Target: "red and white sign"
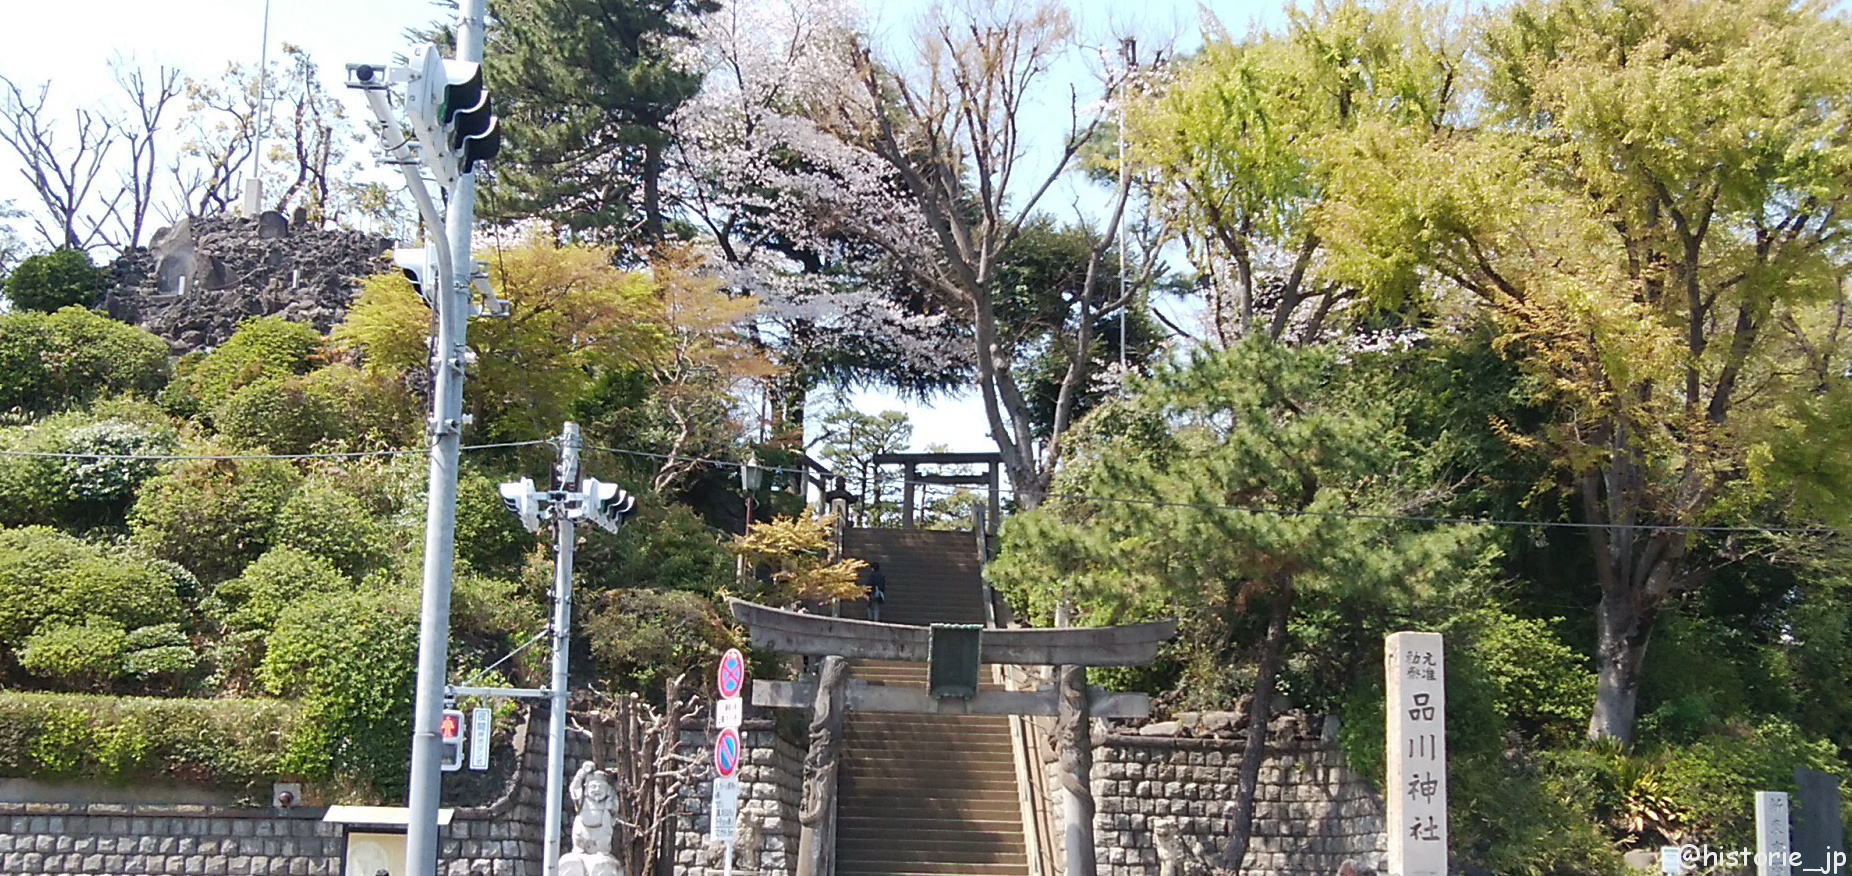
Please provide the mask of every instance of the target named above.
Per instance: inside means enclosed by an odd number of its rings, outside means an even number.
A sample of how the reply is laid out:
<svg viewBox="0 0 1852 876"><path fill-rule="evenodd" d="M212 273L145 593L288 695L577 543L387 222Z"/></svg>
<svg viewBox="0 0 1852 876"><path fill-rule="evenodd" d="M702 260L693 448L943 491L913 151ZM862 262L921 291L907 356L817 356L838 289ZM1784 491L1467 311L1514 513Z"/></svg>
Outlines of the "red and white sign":
<svg viewBox="0 0 1852 876"><path fill-rule="evenodd" d="M722 699L731 699L740 697L745 687L747 675L743 654L737 648L729 648L720 661L717 673L717 692Z"/></svg>
<svg viewBox="0 0 1852 876"><path fill-rule="evenodd" d="M714 764L717 777L724 779L733 778L738 772L741 760L741 742L736 730L730 728L719 730L714 747Z"/></svg>

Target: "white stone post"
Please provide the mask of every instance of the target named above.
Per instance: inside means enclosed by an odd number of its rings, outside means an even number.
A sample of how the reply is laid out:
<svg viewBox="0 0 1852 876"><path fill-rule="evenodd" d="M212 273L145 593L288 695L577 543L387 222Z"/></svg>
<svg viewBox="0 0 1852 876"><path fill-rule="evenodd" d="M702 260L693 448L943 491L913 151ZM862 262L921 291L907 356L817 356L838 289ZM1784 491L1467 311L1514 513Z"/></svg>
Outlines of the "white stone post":
<svg viewBox="0 0 1852 876"><path fill-rule="evenodd" d="M1757 834L1756 876L1790 876L1790 811L1788 795L1783 792L1755 792L1755 815Z"/></svg>
<svg viewBox="0 0 1852 876"><path fill-rule="evenodd" d="M1385 637L1387 805L1388 873L1392 876L1446 876L1448 868L1447 791L1443 640L1439 633L1398 632Z"/></svg>

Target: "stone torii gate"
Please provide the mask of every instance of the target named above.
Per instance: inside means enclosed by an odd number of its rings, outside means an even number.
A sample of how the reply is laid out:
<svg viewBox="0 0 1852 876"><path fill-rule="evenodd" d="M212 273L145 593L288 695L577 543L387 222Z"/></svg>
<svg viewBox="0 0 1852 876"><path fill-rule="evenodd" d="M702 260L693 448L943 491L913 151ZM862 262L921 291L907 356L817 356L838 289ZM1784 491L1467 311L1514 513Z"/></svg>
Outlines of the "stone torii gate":
<svg viewBox="0 0 1852 876"><path fill-rule="evenodd" d="M1087 684L1087 668L1142 665L1154 659L1159 645L1176 633L1175 620L1102 628L990 629L964 625L911 626L814 615L730 599L732 615L747 626L752 645L785 654L822 658L817 674L795 682L754 680L751 700L756 706L812 709L804 771L798 876L834 876L836 785L846 711L928 714L1055 716L1061 783L1069 798L1065 828L1066 876L1094 876L1097 862L1092 824L1094 808L1090 787L1092 718L1137 718L1149 715L1149 699L1145 694L1110 693ZM848 660L860 658L928 663L928 691L851 681ZM1038 691L978 690L978 675L981 664L1046 665L1056 667L1056 686Z"/></svg>

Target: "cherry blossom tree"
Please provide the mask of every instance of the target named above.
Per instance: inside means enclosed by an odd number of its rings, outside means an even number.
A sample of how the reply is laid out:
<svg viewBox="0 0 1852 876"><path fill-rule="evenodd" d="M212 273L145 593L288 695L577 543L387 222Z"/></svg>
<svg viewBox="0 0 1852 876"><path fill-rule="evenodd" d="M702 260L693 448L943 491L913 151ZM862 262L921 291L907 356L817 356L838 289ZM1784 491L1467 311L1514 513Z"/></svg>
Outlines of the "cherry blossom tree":
<svg viewBox="0 0 1852 876"><path fill-rule="evenodd" d="M857 265L899 272L909 281L902 287L963 342L992 433L1020 503L1032 507L1046 494L1078 396L1089 384L1094 357L1075 354L1058 380L1048 428L1039 430L1024 376L1015 372L1024 351L1013 349L999 320L999 287L1008 252L1026 227L1048 212L1048 195L1063 176L1082 169L1082 150L1097 138L1111 105L1082 98L1078 86L1055 82L1050 69L1075 49L1067 13L1051 2L1009 6L976 3L954 12L935 11L922 24L917 57L879 58L844 3L737 4L706 19L713 29L698 44L709 53L707 89L689 110L708 128L685 137L690 150L707 150L695 164L712 169L712 191L725 194L707 199L690 198L734 264L786 282L845 294L867 294L871 286L858 282L846 293L831 283L845 275L806 268L805 255L824 255L819 265L847 267L835 257L871 253ZM1061 335L1041 342L1090 350L1099 318L1122 309L1133 296L1104 288L1105 263L1131 192L1130 177L1119 174L1109 200L1106 221L1088 227L1089 245L1076 288L1056 293L1075 315ZM1031 129L1046 125L1047 116L1033 109L1053 94L1064 108L1065 129L1046 154L1029 155L1041 142ZM912 352L929 364L949 359L943 334L921 333ZM854 313L849 301L819 302L819 311ZM1114 95L1123 73L1108 75L1101 94ZM780 305L779 295L760 293L773 309Z"/></svg>
<svg viewBox="0 0 1852 876"><path fill-rule="evenodd" d="M890 166L821 129L814 117L832 102L855 98L853 53L859 39L856 8L841 0L737 3L689 22L695 37L686 46L680 63L705 74L703 89L673 119L676 173L667 184L685 219L706 234L714 269L730 287L762 302L755 332L782 367L773 395L774 421L801 419L802 400L818 383L891 385L921 395L962 382L971 367L959 321L940 310L890 250L869 239L861 227L871 221L904 224L911 213L904 188ZM895 229L885 236L924 236L924 228ZM836 218L846 211L858 217L854 222Z"/></svg>

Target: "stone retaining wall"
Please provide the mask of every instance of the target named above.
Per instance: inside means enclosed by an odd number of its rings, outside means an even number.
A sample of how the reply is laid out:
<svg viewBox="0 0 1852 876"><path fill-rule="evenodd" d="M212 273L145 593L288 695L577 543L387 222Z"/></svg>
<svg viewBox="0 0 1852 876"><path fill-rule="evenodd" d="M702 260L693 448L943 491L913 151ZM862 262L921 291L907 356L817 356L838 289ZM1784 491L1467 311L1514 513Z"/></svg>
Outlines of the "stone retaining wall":
<svg viewBox="0 0 1852 876"><path fill-rule="evenodd" d="M1175 860L1181 873L1203 873L1225 843L1228 811L1232 810L1245 734L1243 730L1217 738L1117 733L1096 737L1092 784L1096 804L1095 829L1101 876L1143 876L1160 873L1164 863ZM1277 721L1259 777L1253 834L1242 872L1251 876L1333 876L1347 858L1364 867L1381 869L1386 855L1385 814L1379 793L1347 767L1335 741L1335 723L1326 732L1310 733L1307 720ZM1054 763L1045 772L1056 841L1062 836Z"/></svg>
<svg viewBox="0 0 1852 876"><path fill-rule="evenodd" d="M273 808L143 803L0 803L0 872L10 876L204 876L341 876L348 825L322 822L326 807ZM498 799L486 806L456 807L451 823L440 832L440 872L450 876L537 876L541 871L545 778L545 710L535 709L516 729L514 743L515 768ZM574 737L570 754L583 758L587 743Z"/></svg>
<svg viewBox="0 0 1852 876"><path fill-rule="evenodd" d="M749 720L742 723L741 739L746 755L741 769L740 824L734 852L733 873L741 875L790 876L796 872L800 828L797 815L801 804L803 765L806 747L789 732L781 732L772 720ZM710 765L706 777L685 789L675 826L673 858L676 876L715 876L723 872L721 857L723 845L707 843L712 773ZM684 751L711 763L711 737L705 730L685 729L683 735Z"/></svg>

